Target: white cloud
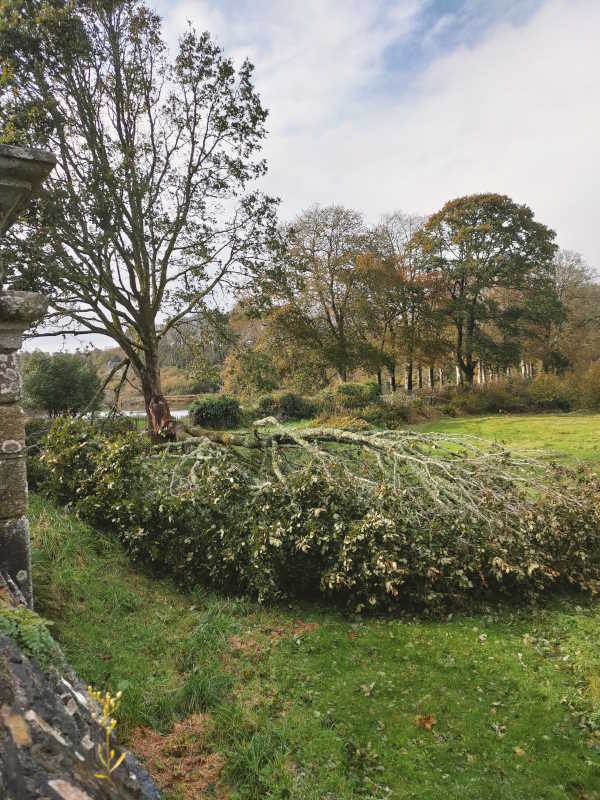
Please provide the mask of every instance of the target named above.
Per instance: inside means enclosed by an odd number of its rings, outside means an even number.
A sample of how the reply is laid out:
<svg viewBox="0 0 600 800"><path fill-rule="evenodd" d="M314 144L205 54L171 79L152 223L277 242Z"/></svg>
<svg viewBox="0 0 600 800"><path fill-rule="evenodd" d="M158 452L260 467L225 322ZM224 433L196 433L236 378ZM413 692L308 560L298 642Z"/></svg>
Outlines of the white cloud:
<svg viewBox="0 0 600 800"><path fill-rule="evenodd" d="M211 30L237 59L247 54L256 64L256 83L270 112L270 136L265 150L271 167L266 186L282 197L282 214L288 217L313 202L339 202L363 210L370 219L395 208L432 212L453 196L478 191L500 191L532 206L539 219L557 230L560 245L581 251L590 262L600 267L600 244L596 232L600 218L596 194L600 183L600 4L595 0L548 0L522 25L498 24L474 45L435 57L435 41L465 17L440 17L428 34L417 28L420 12L429 4L428 0L390 3L323 0L223 4L206 0L185 0L172 9L162 9L172 42L186 19ZM430 62L416 75L408 70L389 71L389 64L419 35Z"/></svg>
<svg viewBox="0 0 600 800"><path fill-rule="evenodd" d="M271 168L264 187L282 198L281 216L288 219L310 204L338 202L363 211L370 220L396 208L423 213L434 212L449 198L474 192L497 190L531 206L539 220L556 229L560 246L580 251L590 264L600 270L600 0L544 0L539 10L521 25L497 24L472 44L441 55L440 40L450 32L474 26L491 7L491 0L468 0L457 14L442 16L424 29L423 12L431 9L431 0L181 0L178 4L164 0L161 11L171 46L190 19L197 28L210 30L237 61L247 56L256 64L256 83L269 112L270 135L264 150ZM407 64L393 72L407 52L422 59L417 73ZM498 8L516 10L525 0L499 0ZM35 343L51 350L61 345L56 339Z"/></svg>

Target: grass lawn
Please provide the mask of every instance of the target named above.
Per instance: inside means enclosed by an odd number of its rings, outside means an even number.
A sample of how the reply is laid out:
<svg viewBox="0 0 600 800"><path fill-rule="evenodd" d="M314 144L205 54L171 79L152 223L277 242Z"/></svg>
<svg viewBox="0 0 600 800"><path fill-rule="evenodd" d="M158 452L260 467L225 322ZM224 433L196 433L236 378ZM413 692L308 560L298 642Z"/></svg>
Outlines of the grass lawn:
<svg viewBox="0 0 600 800"><path fill-rule="evenodd" d="M421 430L473 435L500 442L517 449L543 450L555 454L561 460L571 463L582 461L593 467L600 466L600 414L569 413L565 414L513 415L501 414L482 417L467 417L452 419L447 418L423 425L416 426Z"/></svg>
<svg viewBox="0 0 600 800"><path fill-rule="evenodd" d="M600 604L562 597L543 608L490 607L444 619L363 619L312 606L262 607L249 600L223 598L200 591L181 593L167 580L155 578L132 566L118 544L34 495L31 500L34 580L37 610L55 623L52 631L79 674L96 687L124 691L118 733L145 760L169 800L209 798L291 798L295 800L348 800L352 798L418 798L422 800L543 800L600 800L600 732L600 676ZM594 461L592 432L600 417L553 416L470 419L437 423L435 428L503 438L510 445L548 447L561 440L563 455ZM557 432L569 425L578 444Z"/></svg>

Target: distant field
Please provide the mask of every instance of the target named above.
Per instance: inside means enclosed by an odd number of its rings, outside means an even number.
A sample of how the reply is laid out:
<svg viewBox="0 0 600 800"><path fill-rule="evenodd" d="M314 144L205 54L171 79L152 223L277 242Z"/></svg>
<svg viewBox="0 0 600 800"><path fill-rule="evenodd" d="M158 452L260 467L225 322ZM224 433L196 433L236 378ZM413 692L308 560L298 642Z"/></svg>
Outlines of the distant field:
<svg viewBox="0 0 600 800"><path fill-rule="evenodd" d="M572 414L509 415L499 415L480 417L449 419L444 419L418 426L420 430L473 435L499 442L513 448L541 450L555 454L563 461L575 462L580 461L595 467L600 467L600 414Z"/></svg>

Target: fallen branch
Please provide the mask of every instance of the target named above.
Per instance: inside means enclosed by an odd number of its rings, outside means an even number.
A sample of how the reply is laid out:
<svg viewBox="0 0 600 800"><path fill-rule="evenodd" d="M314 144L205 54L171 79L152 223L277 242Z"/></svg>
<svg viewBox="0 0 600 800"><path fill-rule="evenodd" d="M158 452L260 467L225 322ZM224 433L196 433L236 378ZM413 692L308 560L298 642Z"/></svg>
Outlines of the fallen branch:
<svg viewBox="0 0 600 800"><path fill-rule="evenodd" d="M487 521L490 507L500 508L506 526L510 527L523 512L524 504L528 505L541 493L566 499L556 474L536 454L514 453L501 446L477 438L406 430L394 431L350 431L324 427L296 430L283 427L275 418L270 417L256 422L250 432L213 431L181 426L187 439L158 446L160 457L172 460L171 491L178 494L191 490L195 484L197 471L218 449L227 451L257 488L264 485L267 480L285 484L296 473L310 465L317 468L329 480L343 480L360 492L374 494L386 489L402 494L414 520L424 522L440 511L472 514L476 518Z"/></svg>

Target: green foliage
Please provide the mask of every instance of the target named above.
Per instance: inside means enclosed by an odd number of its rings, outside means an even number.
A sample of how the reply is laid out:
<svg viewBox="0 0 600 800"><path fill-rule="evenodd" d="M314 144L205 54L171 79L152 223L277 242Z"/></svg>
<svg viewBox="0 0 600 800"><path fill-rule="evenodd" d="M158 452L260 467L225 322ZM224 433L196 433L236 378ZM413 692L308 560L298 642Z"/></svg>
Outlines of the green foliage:
<svg viewBox="0 0 600 800"><path fill-rule="evenodd" d="M259 415L262 416L273 416L277 415L279 409L278 398L272 395L264 395L258 399L256 408Z"/></svg>
<svg viewBox="0 0 600 800"><path fill-rule="evenodd" d="M247 398L252 398L264 393L272 391L278 387L279 379L277 370L270 355L262 350L246 347L236 347L230 351L225 361L223 372L224 378L224 388L227 392Z"/></svg>
<svg viewBox="0 0 600 800"><path fill-rule="evenodd" d="M79 354L61 353L51 355L39 352L31 355L26 359L25 365L24 386L26 402L31 407L42 410L53 416L65 413L76 413L88 407L98 393L101 385L94 365L90 360ZM102 398L98 396L95 404L95 408Z"/></svg>
<svg viewBox="0 0 600 800"><path fill-rule="evenodd" d="M256 411L259 416L275 416L282 421L289 421L307 419L311 419L318 411L320 407L318 399L307 398L295 393L287 392L287 393L272 395L266 395L260 398L256 406Z"/></svg>
<svg viewBox="0 0 600 800"><path fill-rule="evenodd" d="M37 607L56 622L53 630L73 667L86 681L124 692L117 733L122 741L140 725L167 734L178 715L179 690L193 675L207 674L216 682L219 669L232 681L232 688L203 721L199 736L202 760L217 753L225 760L224 790L240 798L355 798L413 795L424 800L436 800L441 796L473 800L489 797L518 800L531 797L560 800L571 791L593 797L598 785L597 738L591 726L598 713L600 605L577 596L523 608L512 602L489 604L439 619L409 615L370 618L351 616L317 606L294 603L269 606L212 595L200 589L191 594L177 591L169 580L132 567L117 541L34 495L30 506ZM571 448L573 441L590 443L599 418L573 415L444 420L451 433L470 432L527 444L556 444L544 436L557 427L556 442ZM195 753L193 737L172 733L165 737L160 759L175 766ZM418 726L417 716L433 714L437 721L431 732ZM185 774L172 796L189 788ZM515 754L516 746L526 751L522 758Z"/></svg>
<svg viewBox="0 0 600 800"><path fill-rule="evenodd" d="M471 387L448 388L439 395L440 409L451 416L488 414L501 412L512 413L533 412L543 410L558 410L567 411L573 408L578 400L576 387L569 377L560 377L551 373L540 373L533 382L518 378L511 378L505 381L489 383Z"/></svg>
<svg viewBox="0 0 600 800"><path fill-rule="evenodd" d="M0 636L6 636L12 639L26 654L34 659L44 671L53 666L60 667L64 662L62 652L48 630L48 623L37 614L29 609L21 607L16 608L0 606Z"/></svg>
<svg viewBox="0 0 600 800"><path fill-rule="evenodd" d="M588 368L580 379L578 383L579 396L581 404L584 408L595 409L600 409L600 362L597 361Z"/></svg>
<svg viewBox="0 0 600 800"><path fill-rule="evenodd" d="M380 398L380 390L378 384L373 382L365 383L340 383L336 388L335 392L337 403L342 409L353 409L361 407L371 403L376 403Z"/></svg>
<svg viewBox="0 0 600 800"><path fill-rule="evenodd" d="M468 513L440 512L417 525L406 520L415 518L404 494L383 489L372 496L357 493L341 468L339 474L315 461L289 476L284 484L267 481L257 487L227 452L218 451L195 464L193 488L179 495L170 491L173 464L168 455L150 460L144 442L132 433L109 440L75 422L66 419L55 425L48 438L43 459L51 473L46 487L61 501L70 500L83 516L115 532L134 556L157 566L189 585L201 582L226 591L252 594L262 600L321 596L353 608L386 608L401 604L417 607L461 604L478 597L508 596L531 599L557 588L573 588L594 594L600 590L600 482L587 472L555 473L556 482L565 481L570 499L540 496L534 504L522 504L518 489L510 501L525 509L516 528L504 528L502 509L491 495L487 500L488 524Z"/></svg>
<svg viewBox="0 0 600 800"><path fill-rule="evenodd" d="M279 396L278 403L278 416L283 420L292 420L309 419L314 416L316 409L315 404L303 396L292 393L286 393Z"/></svg>
<svg viewBox="0 0 600 800"><path fill-rule="evenodd" d="M530 386L529 391L530 395L539 409L559 409L565 411L570 410L574 404L576 393L573 383L552 373L542 373L536 377Z"/></svg>
<svg viewBox="0 0 600 800"><path fill-rule="evenodd" d="M560 320L565 312L552 283L555 232L536 221L530 207L516 204L507 196L495 194L476 194L457 198L446 203L440 211L430 217L416 238L422 249L427 268L442 277L444 285L454 287L452 291L446 291L437 309L455 329L455 349L459 368L466 381L472 384L475 365L474 352L485 360L513 363L518 359L519 345L529 328ZM502 289L508 290L500 301L498 291Z"/></svg>
<svg viewBox="0 0 600 800"><path fill-rule="evenodd" d="M40 448L46 435L50 428L51 421L45 417L31 417L26 420L25 427L27 454L27 478L29 489L34 490L44 481L48 478L48 472L44 464L40 459Z"/></svg>
<svg viewBox="0 0 600 800"><path fill-rule="evenodd" d="M218 429L229 428L235 428L240 424L242 417L242 412L240 404L238 400L224 394L195 401L189 408L190 416L193 424L208 428L214 428Z"/></svg>

